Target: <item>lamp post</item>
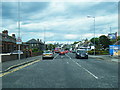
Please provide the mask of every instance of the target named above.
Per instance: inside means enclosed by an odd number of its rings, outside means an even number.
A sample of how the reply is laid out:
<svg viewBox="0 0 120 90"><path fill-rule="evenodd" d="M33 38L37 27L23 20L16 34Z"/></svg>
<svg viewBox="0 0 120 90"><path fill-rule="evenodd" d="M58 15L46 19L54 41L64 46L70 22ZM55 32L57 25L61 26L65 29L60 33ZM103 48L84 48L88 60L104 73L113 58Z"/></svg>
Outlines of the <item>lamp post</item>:
<svg viewBox="0 0 120 90"><path fill-rule="evenodd" d="M87 18L93 18L94 20L94 56L95 54L95 17L93 16L87 16Z"/></svg>

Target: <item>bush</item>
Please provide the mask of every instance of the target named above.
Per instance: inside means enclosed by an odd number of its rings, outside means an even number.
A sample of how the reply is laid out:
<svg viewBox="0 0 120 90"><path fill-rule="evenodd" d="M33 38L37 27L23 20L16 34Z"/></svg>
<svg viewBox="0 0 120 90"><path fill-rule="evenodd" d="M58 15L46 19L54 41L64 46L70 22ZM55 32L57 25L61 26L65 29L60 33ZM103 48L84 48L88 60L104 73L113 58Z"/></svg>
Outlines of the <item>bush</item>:
<svg viewBox="0 0 120 90"><path fill-rule="evenodd" d="M98 51L99 50L95 51L95 54L98 55L108 55L109 53L109 51L104 50L100 51L102 50ZM90 55L93 55L94 54L94 50L90 50L92 51L88 51L89 56Z"/></svg>
<svg viewBox="0 0 120 90"><path fill-rule="evenodd" d="M34 52L38 52L38 48L35 48L31 51Z"/></svg>

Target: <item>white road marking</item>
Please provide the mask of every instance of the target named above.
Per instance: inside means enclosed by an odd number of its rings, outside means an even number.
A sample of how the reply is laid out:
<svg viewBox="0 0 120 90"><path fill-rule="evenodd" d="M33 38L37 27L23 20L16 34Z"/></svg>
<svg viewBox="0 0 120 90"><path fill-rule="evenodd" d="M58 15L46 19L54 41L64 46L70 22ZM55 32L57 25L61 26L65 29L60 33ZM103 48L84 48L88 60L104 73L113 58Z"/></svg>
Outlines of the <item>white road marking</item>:
<svg viewBox="0 0 120 90"><path fill-rule="evenodd" d="M54 60L59 54L58 54L52 59Z"/></svg>
<svg viewBox="0 0 120 90"><path fill-rule="evenodd" d="M65 54L65 55L71 59L71 57L69 55Z"/></svg>
<svg viewBox="0 0 120 90"><path fill-rule="evenodd" d="M79 64L73 60L72 61L74 62L80 67L82 68L91 75L96 79L98 79L98 77L85 68L83 67Z"/></svg>
<svg viewBox="0 0 120 90"><path fill-rule="evenodd" d="M66 63L69 64L69 62Z"/></svg>
<svg viewBox="0 0 120 90"><path fill-rule="evenodd" d="M61 56L62 59L64 56Z"/></svg>

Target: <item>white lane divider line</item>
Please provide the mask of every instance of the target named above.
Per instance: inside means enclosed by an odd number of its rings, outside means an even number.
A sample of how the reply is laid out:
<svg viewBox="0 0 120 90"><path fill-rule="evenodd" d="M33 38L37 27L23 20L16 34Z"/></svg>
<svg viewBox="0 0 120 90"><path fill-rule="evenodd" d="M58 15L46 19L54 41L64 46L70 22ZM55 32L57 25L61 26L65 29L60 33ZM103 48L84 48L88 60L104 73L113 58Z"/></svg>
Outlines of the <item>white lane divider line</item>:
<svg viewBox="0 0 120 90"><path fill-rule="evenodd" d="M65 54L67 57L71 59L71 57L69 55Z"/></svg>
<svg viewBox="0 0 120 90"><path fill-rule="evenodd" d="M54 60L59 54L58 54L52 59Z"/></svg>
<svg viewBox="0 0 120 90"><path fill-rule="evenodd" d="M64 56L61 56L62 59Z"/></svg>
<svg viewBox="0 0 120 90"><path fill-rule="evenodd" d="M85 68L83 67L79 64L73 60L72 61L74 62L80 67L82 68L91 75L96 79L98 79L98 77Z"/></svg>
<svg viewBox="0 0 120 90"><path fill-rule="evenodd" d="M66 63L69 64L69 62Z"/></svg>

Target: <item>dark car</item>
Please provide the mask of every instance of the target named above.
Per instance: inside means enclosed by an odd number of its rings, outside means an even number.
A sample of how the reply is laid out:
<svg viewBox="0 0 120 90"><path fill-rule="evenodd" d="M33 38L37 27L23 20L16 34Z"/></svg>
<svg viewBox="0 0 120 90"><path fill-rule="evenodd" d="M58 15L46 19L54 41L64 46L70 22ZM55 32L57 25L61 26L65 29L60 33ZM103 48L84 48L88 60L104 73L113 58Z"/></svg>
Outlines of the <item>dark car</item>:
<svg viewBox="0 0 120 90"><path fill-rule="evenodd" d="M83 50L80 49L76 50L76 58L78 59L79 58L83 58L88 59L88 54L86 50Z"/></svg>

